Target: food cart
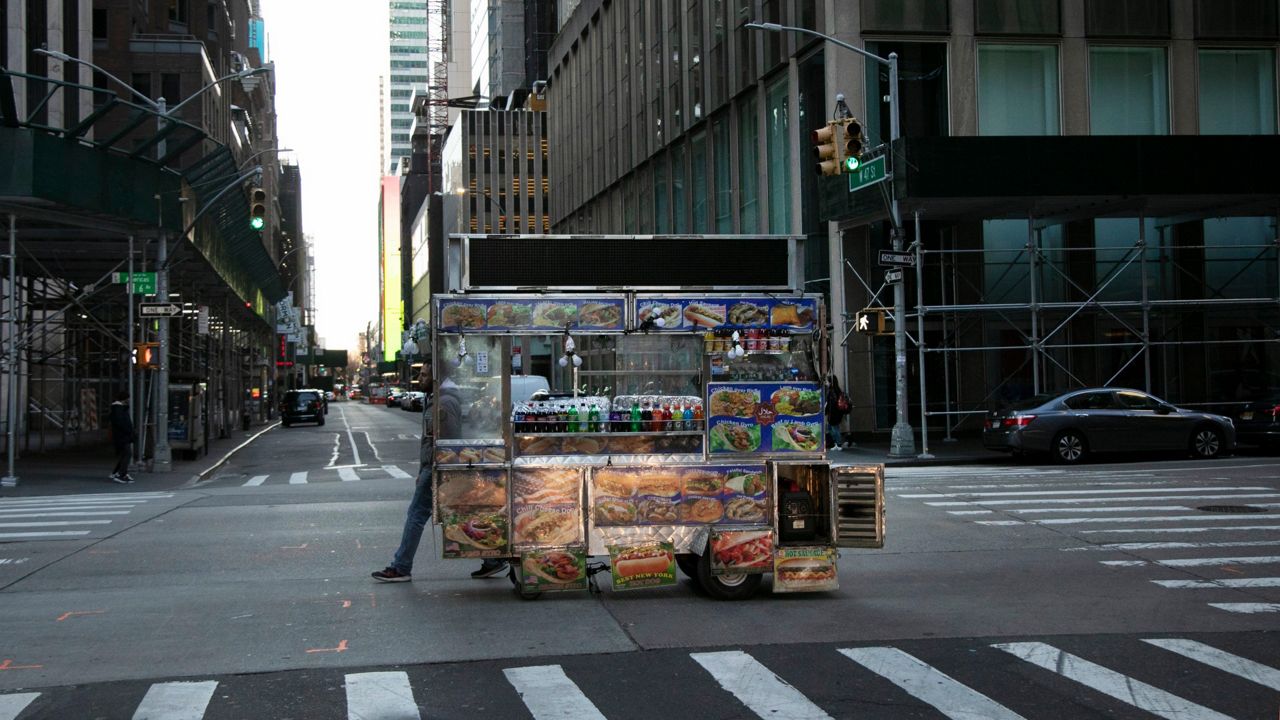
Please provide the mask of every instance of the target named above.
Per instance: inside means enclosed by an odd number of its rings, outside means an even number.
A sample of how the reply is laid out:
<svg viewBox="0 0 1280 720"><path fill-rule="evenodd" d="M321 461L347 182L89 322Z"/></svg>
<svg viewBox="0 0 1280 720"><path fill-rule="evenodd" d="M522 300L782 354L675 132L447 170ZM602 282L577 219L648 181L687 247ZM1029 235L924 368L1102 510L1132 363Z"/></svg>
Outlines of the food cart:
<svg viewBox="0 0 1280 720"><path fill-rule="evenodd" d="M432 301L435 523L442 525L444 558L507 558L516 589L528 599L549 591L598 589L597 574L608 571L614 591L675 584L680 570L715 599L749 598L772 573L772 592L821 592L838 588L837 550L882 547L884 534L883 466L831 467L825 451L826 318L821 296L796 292L799 239L774 236L734 241L759 253L778 252L785 278L751 287L703 286L694 291L660 288L643 267L612 287L519 287L525 276L560 277L573 271L563 260L570 255L589 268L598 247L601 262L634 245L608 244L594 235L557 245L555 236L529 238L464 236L460 254L466 270ZM527 247L536 242L523 265L510 270L496 260L483 268L476 257L504 258ZM550 379L550 390L521 397L522 375ZM671 243L692 257L699 250L688 236ZM509 281L483 285L475 277L497 278L501 273L524 273ZM662 249L669 238L650 236L642 239L645 248ZM528 267L546 258L546 268Z"/></svg>

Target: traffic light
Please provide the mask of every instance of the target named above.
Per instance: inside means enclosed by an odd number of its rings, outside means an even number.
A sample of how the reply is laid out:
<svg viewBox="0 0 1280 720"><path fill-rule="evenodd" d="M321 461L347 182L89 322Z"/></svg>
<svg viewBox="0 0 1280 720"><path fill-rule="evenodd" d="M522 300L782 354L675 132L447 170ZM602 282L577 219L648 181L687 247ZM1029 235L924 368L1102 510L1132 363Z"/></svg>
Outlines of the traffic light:
<svg viewBox="0 0 1280 720"><path fill-rule="evenodd" d="M266 200L266 192L261 188L254 188L252 191L252 197L250 211L250 227L254 230L261 231L265 226Z"/></svg>
<svg viewBox="0 0 1280 720"><path fill-rule="evenodd" d="M135 344L133 360L137 367L141 369L155 369L158 365L158 343L149 342Z"/></svg>
<svg viewBox="0 0 1280 720"><path fill-rule="evenodd" d="M854 330L860 334L881 336L894 334L894 324L890 310L886 308L866 308L856 312L854 320L855 324Z"/></svg>
<svg viewBox="0 0 1280 720"><path fill-rule="evenodd" d="M836 121L828 121L824 127L813 130L811 134L811 138L814 145L814 154L817 161L815 168L818 174L823 176L840 175L841 171L842 158L841 153L841 134L842 126Z"/></svg>
<svg viewBox="0 0 1280 720"><path fill-rule="evenodd" d="M845 118L843 122L842 142L840 148L842 159L842 173L852 173L857 171L861 165L861 155L864 149L864 138L862 125L856 118Z"/></svg>

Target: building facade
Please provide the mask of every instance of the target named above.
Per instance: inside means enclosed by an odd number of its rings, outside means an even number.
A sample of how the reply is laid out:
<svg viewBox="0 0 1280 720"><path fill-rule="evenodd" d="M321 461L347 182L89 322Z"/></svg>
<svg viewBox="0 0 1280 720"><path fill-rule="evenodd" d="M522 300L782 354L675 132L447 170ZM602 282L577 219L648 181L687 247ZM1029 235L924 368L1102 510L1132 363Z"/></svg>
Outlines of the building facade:
<svg viewBox="0 0 1280 720"><path fill-rule="evenodd" d="M830 294L838 372L854 396L853 431L885 432L895 423L894 338L850 333L850 319L861 309L893 306L875 255L892 244L884 190L899 199L907 247L921 250L920 270L907 272L908 373L913 423L944 432L979 428L984 410L1011 399L1084 385L1121 384L1145 388L1177 403L1219 405L1280 384L1276 182L1260 170L1276 157L1278 1L1266 0L869 0L845 3L763 0L615 2L583 0L565 18L550 55L552 177L557 178L551 214L554 232L792 233L807 236L807 288ZM848 177L820 178L812 169L810 133L833 117L838 92L865 127L867 147L880 149L890 138L887 67L809 35L747 28L749 21L804 27L898 61L902 139L886 159L897 170L891 183L850 193ZM1263 158L1206 182L1199 157Z"/></svg>
<svg viewBox="0 0 1280 720"><path fill-rule="evenodd" d="M386 163L386 174L393 175L401 173L401 163L407 163L412 151L412 128L414 121L412 99L415 94L425 93L429 80L430 57L428 52L429 32L428 2L424 0L389 0L389 74L388 93L390 150Z"/></svg>

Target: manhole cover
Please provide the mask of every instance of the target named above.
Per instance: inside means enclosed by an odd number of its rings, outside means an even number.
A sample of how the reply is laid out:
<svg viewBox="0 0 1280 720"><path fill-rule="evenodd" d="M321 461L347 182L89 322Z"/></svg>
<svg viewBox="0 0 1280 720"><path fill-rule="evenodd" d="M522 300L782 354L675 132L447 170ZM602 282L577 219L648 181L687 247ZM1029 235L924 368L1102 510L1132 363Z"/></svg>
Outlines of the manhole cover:
<svg viewBox="0 0 1280 720"><path fill-rule="evenodd" d="M1244 505L1209 505L1197 507L1199 511L1218 513L1259 513L1266 512L1266 509L1261 507Z"/></svg>

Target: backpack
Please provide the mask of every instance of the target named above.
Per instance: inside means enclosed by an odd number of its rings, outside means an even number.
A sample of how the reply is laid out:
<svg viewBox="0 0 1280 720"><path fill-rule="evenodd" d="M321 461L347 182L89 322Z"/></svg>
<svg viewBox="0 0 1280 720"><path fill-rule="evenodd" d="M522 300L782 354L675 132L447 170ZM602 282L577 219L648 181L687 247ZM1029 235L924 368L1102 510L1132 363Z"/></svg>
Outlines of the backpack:
<svg viewBox="0 0 1280 720"><path fill-rule="evenodd" d="M839 392L836 402L836 408L841 412L848 412L851 406L847 395L843 392Z"/></svg>

